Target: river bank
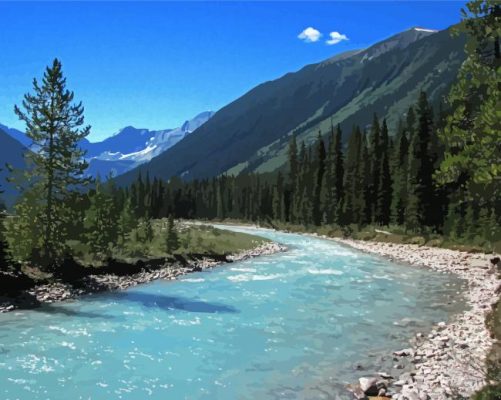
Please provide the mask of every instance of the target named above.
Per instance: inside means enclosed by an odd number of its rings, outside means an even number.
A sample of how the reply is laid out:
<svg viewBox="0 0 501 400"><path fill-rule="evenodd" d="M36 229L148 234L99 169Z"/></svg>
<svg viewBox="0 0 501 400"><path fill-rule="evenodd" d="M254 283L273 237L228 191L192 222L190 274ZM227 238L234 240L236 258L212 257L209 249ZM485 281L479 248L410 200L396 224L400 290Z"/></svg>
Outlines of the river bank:
<svg viewBox="0 0 501 400"><path fill-rule="evenodd" d="M493 255L475 254L438 248L424 247L416 245L358 241L350 239L332 239L337 242L369 253L417 266L423 266L445 274L455 274L468 282L468 290L463 294L468 308L464 313L455 316L449 321L442 321L428 334L418 333L411 343L411 347L407 349L395 349L393 355L395 363L394 370L376 374L369 380L374 392L377 379L386 378L387 393L393 398L414 400L421 399L467 398L486 384L485 371L485 360L494 342L485 323L486 317L499 296L501 283L495 267L490 261ZM363 386L367 389L363 396L371 391L364 380ZM411 372L400 373L405 368Z"/></svg>
<svg viewBox="0 0 501 400"><path fill-rule="evenodd" d="M75 282L70 283L61 281L37 285L14 297L0 297L0 313L10 312L19 309L35 308L41 305L73 299L82 295L100 292L121 290L158 279L172 280L179 276L194 272L206 270L221 265L264 255L268 255L286 250L285 246L272 242L267 242L261 244L253 249L246 250L218 259L207 257L191 261L184 265L178 262L167 262L162 266L149 269L146 261L145 269L137 273L129 275L103 274L91 274Z"/></svg>
<svg viewBox="0 0 501 400"><path fill-rule="evenodd" d="M375 395L384 393L388 397L404 400L459 398L468 398L487 384L498 384L487 378L486 359L496 341L486 325L486 319L501 295L501 276L495 264L491 260L497 257L499 262L499 255L464 251L419 245L337 238L311 233L298 232L304 235L332 240L358 250L417 267L425 267L444 274L454 274L467 282L467 291L456 294L464 299L467 310L448 321L441 321L428 333L419 333L411 340L409 348L399 349L388 355L394 362L393 371L375 371L374 375L363 380L363 384L349 386L358 398L366 398L367 394ZM259 228L254 225L246 224L249 228ZM359 390L362 385L366 390Z"/></svg>

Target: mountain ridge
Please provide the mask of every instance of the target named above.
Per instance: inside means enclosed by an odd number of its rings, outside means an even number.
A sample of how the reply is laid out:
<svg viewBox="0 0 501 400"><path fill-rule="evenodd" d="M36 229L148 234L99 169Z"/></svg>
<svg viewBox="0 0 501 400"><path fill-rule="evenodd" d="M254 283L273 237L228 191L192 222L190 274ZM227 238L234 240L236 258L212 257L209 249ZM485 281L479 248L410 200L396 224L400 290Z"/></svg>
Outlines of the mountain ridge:
<svg viewBox="0 0 501 400"><path fill-rule="evenodd" d="M362 50L354 51L306 66L295 72L290 72L277 79L260 84L219 110L211 119L187 138L159 156L118 178L119 183L128 184L140 173L166 178L177 175L186 179L205 178L225 173L237 174L243 172L272 172L286 163L286 147L291 134L295 132L299 139L309 143L314 140L319 128L324 135L330 130L327 121L341 124L346 136L353 122L364 126L370 123L373 113L377 112L380 117L387 117L391 129L395 128L399 117L405 113L421 89L428 90L431 101L435 102L446 93L464 57L462 38L451 38L447 30L436 32L412 28Z"/></svg>
<svg viewBox="0 0 501 400"><path fill-rule="evenodd" d="M86 151L86 159L89 163L88 174L92 176L99 176L103 177L114 176L127 171L157 156L184 138L212 117L213 111L203 111L185 122L178 128L158 130L151 130L144 128L138 128L128 125L101 141L92 142L84 138L80 144L81 148ZM0 124L0 129L6 134L27 148L31 146L31 141L23 132Z"/></svg>

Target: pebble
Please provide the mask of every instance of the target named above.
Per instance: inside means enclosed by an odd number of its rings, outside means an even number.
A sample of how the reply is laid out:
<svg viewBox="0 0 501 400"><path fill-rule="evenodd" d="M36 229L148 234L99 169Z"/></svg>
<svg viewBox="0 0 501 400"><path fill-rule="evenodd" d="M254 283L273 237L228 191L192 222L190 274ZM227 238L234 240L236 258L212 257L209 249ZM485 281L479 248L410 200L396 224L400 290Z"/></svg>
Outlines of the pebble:
<svg viewBox="0 0 501 400"><path fill-rule="evenodd" d="M394 352L395 360L405 360L406 356L415 364L416 370L415 380L413 389L407 388L404 393L403 386L407 382L400 377L389 388L390 392L394 387L396 392L392 399L413 400L439 400L453 398L453 392L467 399L487 382L478 371L478 365L484 365L486 357L492 347L493 341L485 325L485 316L497 300L501 291L501 281L489 265L489 256L482 254L472 254L453 250L414 245L359 241L348 239L334 239L337 241L363 251L418 266L426 267L442 273L453 273L468 282L463 291L457 293L466 303L466 311L447 322L440 321L430 333L416 333L411 351L401 350ZM405 368L400 361L393 369Z"/></svg>
<svg viewBox="0 0 501 400"><path fill-rule="evenodd" d="M159 279L171 280L179 276L187 273L209 269L221 264L222 263L209 258L204 258L194 262L187 267L181 266L178 264L171 264L159 269L152 271L148 271L144 270L136 274L128 276L119 276L110 274L100 275L92 275L85 277L82 281L84 288L75 288L71 285L67 283L58 282L36 286L27 292L41 303L52 303L71 299L86 294L102 291L123 290L129 287ZM227 262L239 261L262 255L267 255L286 250L286 247L272 242L263 244L254 249L241 252L227 257ZM0 313L12 311L16 309L16 304L4 303L0 305Z"/></svg>

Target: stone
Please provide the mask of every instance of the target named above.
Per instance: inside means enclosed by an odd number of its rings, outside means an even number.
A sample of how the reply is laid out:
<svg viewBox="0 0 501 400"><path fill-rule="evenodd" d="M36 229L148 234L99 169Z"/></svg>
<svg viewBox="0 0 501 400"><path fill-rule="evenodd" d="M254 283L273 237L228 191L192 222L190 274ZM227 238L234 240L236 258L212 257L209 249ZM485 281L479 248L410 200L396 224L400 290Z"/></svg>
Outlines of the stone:
<svg viewBox="0 0 501 400"><path fill-rule="evenodd" d="M409 356L413 354L413 350L411 349L405 349L401 350L393 352L393 355L400 357L404 357Z"/></svg>
<svg viewBox="0 0 501 400"><path fill-rule="evenodd" d="M368 398L366 394L364 392L359 385L349 385L348 390L352 392L353 396L358 400L368 400Z"/></svg>
<svg viewBox="0 0 501 400"><path fill-rule="evenodd" d="M399 381L402 381L406 383L411 383L413 382L413 378L411 373L407 372L405 372L399 376Z"/></svg>
<svg viewBox="0 0 501 400"><path fill-rule="evenodd" d="M362 377L363 378L359 378L360 387L365 394L369 396L374 396L378 394L377 380L376 378L372 378Z"/></svg>
<svg viewBox="0 0 501 400"><path fill-rule="evenodd" d="M394 379L392 378L394 377L389 374L385 372L380 372L376 373L382 378L385 379Z"/></svg>

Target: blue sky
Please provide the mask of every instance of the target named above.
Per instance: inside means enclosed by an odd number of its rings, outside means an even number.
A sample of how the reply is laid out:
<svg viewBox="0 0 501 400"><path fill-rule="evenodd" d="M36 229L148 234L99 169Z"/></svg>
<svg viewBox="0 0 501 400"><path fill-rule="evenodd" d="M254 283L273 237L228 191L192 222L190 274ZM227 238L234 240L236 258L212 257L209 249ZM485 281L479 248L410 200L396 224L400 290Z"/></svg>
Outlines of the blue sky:
<svg viewBox="0 0 501 400"><path fill-rule="evenodd" d="M56 3L0 2L0 123L22 129L22 125L13 113L13 105L20 103L23 94L30 90L33 77L38 77L55 56L60 58L71 89L86 108L86 122L92 125L91 141L102 139L128 125L152 129L172 128L201 111L219 109L258 84L347 50L364 47L413 26L442 29L459 21L459 10L465 2L395 2L350 2L113 2L78 2Z"/></svg>

